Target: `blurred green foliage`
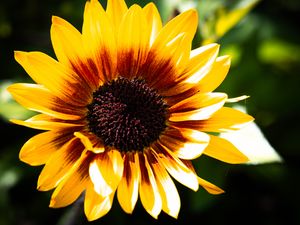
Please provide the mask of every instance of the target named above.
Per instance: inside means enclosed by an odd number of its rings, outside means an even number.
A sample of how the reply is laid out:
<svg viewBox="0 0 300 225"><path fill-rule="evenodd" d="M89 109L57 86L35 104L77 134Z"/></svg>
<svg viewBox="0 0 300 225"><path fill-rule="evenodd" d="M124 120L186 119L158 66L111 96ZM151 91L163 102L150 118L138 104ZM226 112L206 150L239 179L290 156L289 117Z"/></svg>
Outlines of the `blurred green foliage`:
<svg viewBox="0 0 300 225"><path fill-rule="evenodd" d="M149 217L139 203L132 216L122 212L116 200L111 212L103 218L90 224L190 224L194 223L217 224L241 224L245 223L278 225L283 224L300 224L300 197L297 191L300 187L299 170L300 149L298 144L300 123L299 119L300 111L299 91L300 81L300 32L298 22L300 18L300 2L296 0L261 0L155 0L160 12L165 22L183 10L192 7L199 11L199 28L194 41L194 47L210 42L219 42L221 46L221 54L228 54L232 56L232 67L228 77L218 90L227 92L231 98L246 94L252 97L243 103L254 117L273 147L281 154L285 162L281 164L270 164L255 166L240 165L236 166L228 165L206 157L193 161L200 175L225 189L226 193L220 196L213 196L200 189L196 194L177 183L182 201L182 205L179 219L175 220L162 213L157 221ZM15 82L32 82L25 72L13 59L13 50L42 51L54 57L49 34L52 14L63 17L80 30L82 23L82 16L85 0L22 0L0 1L0 127L1 131L0 164L0 225L21 225L54 224L63 225L68 224L74 213L81 214L73 224L87 224L81 209L76 205L57 210L47 208L50 193L40 193L35 190L37 177L41 167L35 168L26 165L18 160L18 153L21 147L36 131L10 124L8 118L26 119L32 114L14 102L4 88L9 84ZM135 3L144 5L150 1L127 0L128 5ZM106 1L100 1L105 5Z"/></svg>

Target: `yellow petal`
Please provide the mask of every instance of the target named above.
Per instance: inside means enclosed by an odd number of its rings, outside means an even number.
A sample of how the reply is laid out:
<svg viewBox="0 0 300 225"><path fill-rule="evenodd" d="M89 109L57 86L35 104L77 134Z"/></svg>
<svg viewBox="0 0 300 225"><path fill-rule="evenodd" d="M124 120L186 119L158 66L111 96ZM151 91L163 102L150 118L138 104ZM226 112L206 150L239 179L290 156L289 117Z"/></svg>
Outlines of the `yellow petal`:
<svg viewBox="0 0 300 225"><path fill-rule="evenodd" d="M66 21L58 17L54 16L52 18L51 35L51 39L54 50L57 57L60 62L65 65L71 68L77 75L82 77L87 83L91 90L95 90L99 86L99 82L102 78L98 76L97 71L94 70L95 64L86 53L84 47L81 33L76 29L72 25Z"/></svg>
<svg viewBox="0 0 300 225"><path fill-rule="evenodd" d="M198 48L191 51L190 60L188 66L187 64L186 72L187 72L184 76L189 77L184 81L187 83L191 83L195 84L199 82L210 70L217 57L219 50L219 45L217 44L210 44Z"/></svg>
<svg viewBox="0 0 300 225"><path fill-rule="evenodd" d="M118 49L123 49L128 50L133 48L131 47L136 47L138 51L139 50L141 49L138 48L145 48L149 47L149 38L151 30L150 28L146 27L145 28L144 22L146 22L146 18L145 14L142 9L139 5L133 4L129 9L124 16L124 17L121 24L120 23L120 28L118 38Z"/></svg>
<svg viewBox="0 0 300 225"><path fill-rule="evenodd" d="M78 165L72 168L72 169L64 179L60 182L58 186L53 193L51 199L49 207L55 208L64 207L74 202L86 188L89 180L88 171L89 164L91 160L92 160L94 156L91 152L88 152L83 154L83 155L80 159L77 164Z"/></svg>
<svg viewBox="0 0 300 225"><path fill-rule="evenodd" d="M150 46L152 45L158 34L162 28L162 23L160 15L154 3L150 2L152 3L148 3L143 9L143 11L146 17L146 21L149 22L145 25L149 26L150 31L151 29L150 42Z"/></svg>
<svg viewBox="0 0 300 225"><path fill-rule="evenodd" d="M156 154L156 156L159 162L162 163L172 177L176 179L179 182L189 188L195 191L197 191L199 187L196 174L191 170L179 159L170 151L165 148L161 145L157 144L153 146L153 150Z"/></svg>
<svg viewBox="0 0 300 225"><path fill-rule="evenodd" d="M87 150L91 150L93 149L93 145L87 136L85 135L81 132L74 132L74 136L78 137L81 141L83 145L84 145Z"/></svg>
<svg viewBox="0 0 300 225"><path fill-rule="evenodd" d="M112 193L115 190L113 190L108 186L101 173L100 172L99 166L96 160L96 159L93 161L92 161L89 167L89 174L90 178L94 185L94 189L100 196L105 197Z"/></svg>
<svg viewBox="0 0 300 225"><path fill-rule="evenodd" d="M159 51L159 55L163 55L162 56L167 59L169 58L171 59L174 66L177 67L177 73L180 74L179 70L180 71L182 71L185 67L187 62L188 62L190 50L191 48L191 43L189 39L189 34L187 33L181 33L169 42L167 44L165 47L156 51Z"/></svg>
<svg viewBox="0 0 300 225"><path fill-rule="evenodd" d="M189 37L189 41L192 41L192 37L193 38L197 28L198 23L198 19L197 12L194 10L189 10L177 16L166 24L162 29L158 35L154 43L153 44L153 48L156 49L161 49L161 48L166 46L177 37L178 37L179 34L183 33L187 33Z"/></svg>
<svg viewBox="0 0 300 225"><path fill-rule="evenodd" d="M244 95L242 96L236 97L227 99L226 102L227 103L235 103L246 99L250 97L251 96Z"/></svg>
<svg viewBox="0 0 300 225"><path fill-rule="evenodd" d="M34 166L45 164L49 159L53 153L54 153L65 143L71 139L72 135L73 132L69 133L66 131L60 131L54 130L56 131L50 131L38 134L28 140L23 146L19 154L19 156L20 160Z"/></svg>
<svg viewBox="0 0 300 225"><path fill-rule="evenodd" d="M197 26L197 12L194 10L189 10L179 15L170 21L162 28L154 42L151 47L150 54L146 62L145 66L148 67L148 71L146 72L147 76L147 80L151 81L150 85L157 89L167 91L170 87L170 82L166 82L170 80L173 82L184 68L188 61L191 48L191 42L195 33ZM171 67L177 67L177 71L160 71L157 73L155 68L159 68L163 65L167 69L171 66L170 70L174 68ZM169 62L171 65L167 65ZM169 78L170 74L172 77Z"/></svg>
<svg viewBox="0 0 300 225"><path fill-rule="evenodd" d="M38 114L24 121L15 119L11 119L10 121L16 124L32 128L36 129L47 130L56 130L58 129L78 127L79 130L80 128L81 127L85 125L83 124L77 123L73 123L70 121L59 120L53 117L43 114Z"/></svg>
<svg viewBox="0 0 300 225"><path fill-rule="evenodd" d="M219 132L231 130L237 130L244 126L246 124L252 121L253 121L253 117L247 114L235 109L226 107L223 107L215 113L212 117L207 120L199 121L197 121L197 125L199 126L202 131L215 132Z"/></svg>
<svg viewBox="0 0 300 225"><path fill-rule="evenodd" d="M224 193L224 191L215 185L199 177L198 176L198 181L199 183L208 193L213 194L219 194Z"/></svg>
<svg viewBox="0 0 300 225"><path fill-rule="evenodd" d="M140 177L139 163L138 156L137 154L128 152L130 153L125 153L124 160L124 165L123 176L119 184L117 191L117 197L121 207L127 213L132 213L138 198L138 184Z"/></svg>
<svg viewBox="0 0 300 225"><path fill-rule="evenodd" d="M172 121L177 121L200 120L204 120L209 118L224 105L227 98L227 95L223 93L198 93L193 96L182 101L178 103L171 107L170 108L171 113L170 116L169 120Z"/></svg>
<svg viewBox="0 0 300 225"><path fill-rule="evenodd" d="M204 154L205 154L209 156L225 162L234 164L237 163L244 163L248 161L249 160L247 156L246 156L242 153L230 142L222 138L216 136L210 135L210 140L209 144L205 150L204 149Z"/></svg>
<svg viewBox="0 0 300 225"><path fill-rule="evenodd" d="M154 174L159 192L162 200L162 210L171 216L177 219L180 208L181 203L180 202L180 198L178 192L174 183L165 169L152 154L148 154L147 156Z"/></svg>
<svg viewBox="0 0 300 225"><path fill-rule="evenodd" d="M55 16L53 16L52 19L52 24L50 32L51 36L52 45L58 60L65 65L71 66L70 65L70 63L73 63L81 59L84 55L84 50L82 46L83 46L82 39L80 32L69 23L63 19Z"/></svg>
<svg viewBox="0 0 300 225"><path fill-rule="evenodd" d="M152 48L149 53L146 61L139 73L147 80L150 86L157 90L160 90L161 93L167 92L169 88L174 86L178 74L181 74L178 71L183 69L186 62L187 62L191 43L187 41L187 37L188 37L186 33L181 33L166 45L159 49L152 46Z"/></svg>
<svg viewBox="0 0 300 225"><path fill-rule="evenodd" d="M44 191L52 189L58 185L59 183L77 163L84 149L84 147L81 143L79 139L73 138L63 146L55 152L47 162L42 171L39 177L38 182L38 189Z"/></svg>
<svg viewBox="0 0 300 225"><path fill-rule="evenodd" d="M169 110L171 113L176 112L185 112L200 109L198 108L203 108L223 101L227 99L227 95L224 93L220 93L214 92L212 93L196 93L196 94L181 101L169 107Z"/></svg>
<svg viewBox="0 0 300 225"><path fill-rule="evenodd" d="M91 221L98 219L103 216L107 214L110 210L112 206L114 194L114 192L107 196L108 197L103 197L94 191L94 188L92 183L90 183L87 188L86 190L84 204L84 208L85 214L88 220Z"/></svg>
<svg viewBox="0 0 300 225"><path fill-rule="evenodd" d="M198 48L192 51L188 62L187 61L185 69L181 73L177 80L177 84L172 87L165 90L162 93L166 96L170 96L177 95L184 92L194 86L209 73L213 66L219 51L219 45L215 44L209 44L211 45L206 45Z"/></svg>
<svg viewBox="0 0 300 225"><path fill-rule="evenodd" d="M97 157L91 162L89 170L90 177L94 185L94 189L100 196L104 197L109 195L115 191L122 177L123 171L123 160L119 151L117 150L111 150L101 154L97 154Z"/></svg>
<svg viewBox="0 0 300 225"><path fill-rule="evenodd" d="M77 120L82 118L85 114L86 109L82 108L76 108L71 106L64 102L60 99L52 95L50 91L44 87L40 85L30 84L24 84L18 83L20 84L14 84L8 87L8 90L12 95L16 101L25 107L31 110L43 113L50 116L65 120Z"/></svg>
<svg viewBox="0 0 300 225"><path fill-rule="evenodd" d="M160 138L160 143L164 145L167 149L171 150L178 158L184 159L188 159L190 160L199 157L207 146L209 142L209 135L205 134L205 133L190 129L168 129Z"/></svg>
<svg viewBox="0 0 300 225"><path fill-rule="evenodd" d="M88 132L80 131L82 132L74 132L74 135L80 139L83 145L84 145L86 149L95 153L101 153L105 151L105 150L104 146L102 142L95 134Z"/></svg>
<svg viewBox="0 0 300 225"><path fill-rule="evenodd" d="M47 88L55 95L68 102L76 106L85 106L89 101L91 97L92 92L89 87L83 79L77 75L70 69L64 66L44 53L38 52L28 52L15 51L15 58L36 83L44 85Z"/></svg>
<svg viewBox="0 0 300 225"><path fill-rule="evenodd" d="M153 172L149 164L147 157L144 156L144 154L140 154L139 161L141 173L141 177L140 181L139 192L141 202L147 212L152 216L157 219L157 217L161 211L162 207L162 202L154 176Z"/></svg>
<svg viewBox="0 0 300 225"><path fill-rule="evenodd" d="M111 168L116 177L115 177L118 181L119 182L114 181L114 182L119 183L122 177L124 168L124 163L123 159L119 150L115 150L113 149L108 152L108 155L111 161L112 168ZM112 182L107 182L110 183Z"/></svg>
<svg viewBox="0 0 300 225"><path fill-rule="evenodd" d="M145 26L147 23L146 18L140 6L136 5L132 5L129 9L125 15L120 25L118 36L118 70L121 75L131 78L136 76L142 64L145 62L148 51L150 44L150 36L151 32L150 27Z"/></svg>
<svg viewBox="0 0 300 225"><path fill-rule="evenodd" d="M92 0L86 2L84 13L84 19L82 31L82 38L87 54L89 54L95 63L90 65L92 70L96 73L100 80L104 81L114 78L115 73L116 61L116 36L113 29L113 25L108 16L102 7L100 3L96 0Z"/></svg>
<svg viewBox="0 0 300 225"><path fill-rule="evenodd" d="M123 17L128 9L126 4L124 0L108 0L107 2L107 6L106 11L108 16L113 23L115 30L118 31L118 29L123 18Z"/></svg>
<svg viewBox="0 0 300 225"><path fill-rule="evenodd" d="M248 124L248 125L237 131L228 132L220 133L220 137L225 139L231 143L238 148L238 150L248 157L249 161L246 163L253 164L271 163L278 162L283 162L282 158L270 144L264 136L262 132L257 125L253 122Z"/></svg>
<svg viewBox="0 0 300 225"><path fill-rule="evenodd" d="M199 81L197 85L197 89L202 92L210 92L214 90L222 83L226 76L229 70L231 60L229 56L222 56L217 58L210 71Z"/></svg>
<svg viewBox="0 0 300 225"><path fill-rule="evenodd" d="M89 45L87 49L91 51L100 50L99 48L103 47L104 42L109 40L105 39L109 36L107 35L112 36L112 30L110 22L105 12L100 3L96 0L92 0L86 2L84 13L84 20L82 30L82 34L83 40L85 45ZM110 40L112 43L108 43L106 44L111 44L113 43L114 38L113 40ZM106 31L107 33L103 32Z"/></svg>
<svg viewBox="0 0 300 225"><path fill-rule="evenodd" d="M206 107L191 111L186 112L174 113L170 114L169 121L175 122L182 121L193 121L204 120L208 119L218 110L224 105L225 101L225 98L224 101L219 102L213 105L208 106Z"/></svg>

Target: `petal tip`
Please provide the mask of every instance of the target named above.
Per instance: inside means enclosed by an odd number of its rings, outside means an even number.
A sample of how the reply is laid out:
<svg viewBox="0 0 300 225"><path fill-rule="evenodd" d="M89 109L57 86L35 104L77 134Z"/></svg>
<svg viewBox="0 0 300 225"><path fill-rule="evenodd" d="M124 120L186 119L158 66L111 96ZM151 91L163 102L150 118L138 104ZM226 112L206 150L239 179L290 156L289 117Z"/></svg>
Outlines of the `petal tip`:
<svg viewBox="0 0 300 225"><path fill-rule="evenodd" d="M190 9L188 10L184 13L188 13L188 15L191 20L192 21L196 21L194 22L198 23L198 13L196 9Z"/></svg>
<svg viewBox="0 0 300 225"><path fill-rule="evenodd" d="M13 89L13 85L9 85L6 89L10 94L12 92L14 88Z"/></svg>
<svg viewBox="0 0 300 225"><path fill-rule="evenodd" d="M9 123L10 122L17 125L22 125L22 123L23 121L16 119L9 119Z"/></svg>
<svg viewBox="0 0 300 225"><path fill-rule="evenodd" d="M219 51L220 47L220 44L216 43L212 43L210 44L212 49L216 51Z"/></svg>
<svg viewBox="0 0 300 225"><path fill-rule="evenodd" d="M39 191L49 191L51 188L48 187L47 189L47 184L45 184L45 179L41 179L41 175L38 179L37 185L36 189ZM50 203L51 205L51 200Z"/></svg>
<svg viewBox="0 0 300 225"><path fill-rule="evenodd" d="M191 16L198 16L198 14L197 10L192 8L192 9L187 10L186 12L191 14Z"/></svg>
<svg viewBox="0 0 300 225"><path fill-rule="evenodd" d="M33 84L21 83L16 83L12 84L6 88L9 93L13 95L15 94L18 95L20 91L24 90L24 88L25 88L32 85Z"/></svg>
<svg viewBox="0 0 300 225"><path fill-rule="evenodd" d="M199 185L201 185L208 193L216 195L224 193L225 191L217 186L199 177L198 178Z"/></svg>
<svg viewBox="0 0 300 225"><path fill-rule="evenodd" d="M247 99L251 97L247 95L244 95L242 96L232 98L228 98L226 101L226 103L234 103Z"/></svg>
<svg viewBox="0 0 300 225"><path fill-rule="evenodd" d="M39 181L36 188L38 191L44 191L42 184L41 185ZM51 200L50 203L51 205Z"/></svg>
<svg viewBox="0 0 300 225"><path fill-rule="evenodd" d="M14 51L14 57L16 61L20 63L20 61L24 60L27 55L27 52L21 51L16 51L18 50Z"/></svg>
<svg viewBox="0 0 300 225"><path fill-rule="evenodd" d="M56 16L53 15L51 18L52 24L56 24L60 21L60 17Z"/></svg>
<svg viewBox="0 0 300 225"><path fill-rule="evenodd" d="M227 61L231 61L232 57L231 55L226 55L222 56L219 58L223 58L224 62L226 60Z"/></svg>
<svg viewBox="0 0 300 225"><path fill-rule="evenodd" d="M247 120L246 124L253 122L255 119L254 117L248 114L246 114L248 118L248 122Z"/></svg>
<svg viewBox="0 0 300 225"><path fill-rule="evenodd" d="M156 5L152 2L151 2L147 4L144 8L148 7L152 8L156 8Z"/></svg>
<svg viewBox="0 0 300 225"><path fill-rule="evenodd" d="M56 200L53 198L51 198L49 205L50 208L57 208L56 205Z"/></svg>
<svg viewBox="0 0 300 225"><path fill-rule="evenodd" d="M25 160L26 156L27 155L23 153L25 152L21 151L19 153L19 159L23 162L27 161ZM39 189L38 186L37 189Z"/></svg>

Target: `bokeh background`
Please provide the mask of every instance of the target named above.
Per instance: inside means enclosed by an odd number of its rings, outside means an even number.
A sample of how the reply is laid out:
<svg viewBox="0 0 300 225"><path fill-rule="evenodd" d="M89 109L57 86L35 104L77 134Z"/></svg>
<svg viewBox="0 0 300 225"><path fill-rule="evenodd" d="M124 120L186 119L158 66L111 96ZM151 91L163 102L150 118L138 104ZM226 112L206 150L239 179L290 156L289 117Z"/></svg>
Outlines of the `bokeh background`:
<svg viewBox="0 0 300 225"><path fill-rule="evenodd" d="M258 2L251 0L156 0L157 4L165 22L185 8L195 7L199 10L200 23L198 32L194 42L194 47L213 41L221 42L221 54L231 54L233 58L231 70L226 80L217 90L228 92L230 97L247 94L252 97L242 103L255 118L257 123L271 144L283 158L283 162L257 165L229 165L203 156L194 162L200 175L220 186L227 192L223 195L213 196L201 189L196 193L175 182L181 195L182 205L178 220L176 220L162 213L156 221L146 213L139 202L132 216L125 214L116 201L108 215L90 224L135 225L150 224L222 224L295 225L300 224L300 151L299 147L300 109L299 91L300 83L300 0L263 0ZM13 82L31 82L23 69L14 61L13 50L34 51L43 51L54 57L49 34L52 14L62 17L81 30L84 0L11 0L0 2L0 174L0 225L71 225L88 224L83 214L83 209L79 203L63 209L48 209L51 192L37 192L36 183L41 167L31 167L19 161L18 153L23 143L39 131L14 125L8 122L8 118L29 118L31 113L16 104L5 91L6 86ZM128 5L135 3L145 5L148 1L127 0Z"/></svg>

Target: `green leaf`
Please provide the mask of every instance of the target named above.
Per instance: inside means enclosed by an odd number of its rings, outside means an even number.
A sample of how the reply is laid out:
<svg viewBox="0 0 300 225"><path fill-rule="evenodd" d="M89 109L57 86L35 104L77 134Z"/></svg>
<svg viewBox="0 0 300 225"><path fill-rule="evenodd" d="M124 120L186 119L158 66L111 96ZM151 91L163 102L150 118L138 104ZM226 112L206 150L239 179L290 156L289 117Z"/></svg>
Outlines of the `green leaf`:
<svg viewBox="0 0 300 225"><path fill-rule="evenodd" d="M300 46L278 39L269 39L262 42L259 48L259 50L258 54L261 61L266 63L270 63L275 65L287 63L299 63L300 61Z"/></svg>

